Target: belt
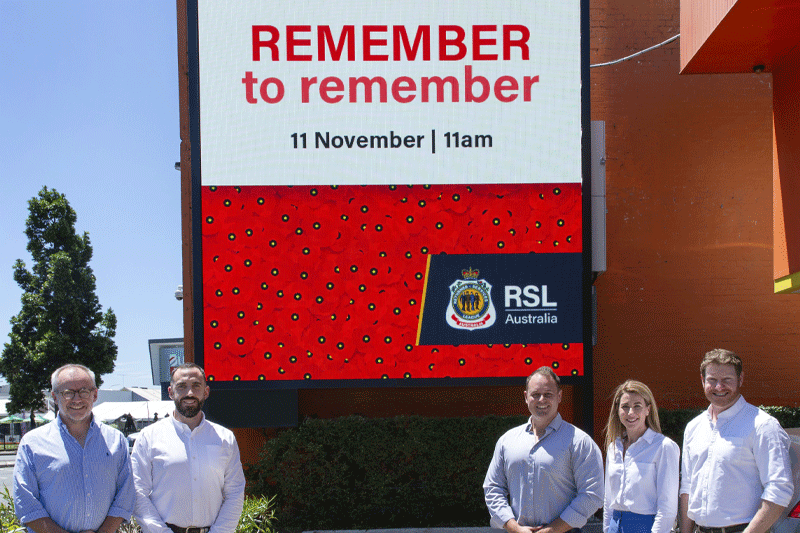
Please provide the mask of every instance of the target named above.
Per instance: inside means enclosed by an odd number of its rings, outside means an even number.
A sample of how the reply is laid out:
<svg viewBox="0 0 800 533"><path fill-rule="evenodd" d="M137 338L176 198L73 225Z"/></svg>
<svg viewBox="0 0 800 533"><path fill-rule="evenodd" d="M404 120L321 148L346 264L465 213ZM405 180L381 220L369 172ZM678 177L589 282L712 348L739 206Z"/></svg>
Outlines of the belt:
<svg viewBox="0 0 800 533"><path fill-rule="evenodd" d="M744 530L749 524L746 523L722 527L706 527L697 525L697 529L702 533L738 533Z"/></svg>
<svg viewBox="0 0 800 533"><path fill-rule="evenodd" d="M180 527L173 524L165 523L174 533L207 533L210 531L210 527Z"/></svg>

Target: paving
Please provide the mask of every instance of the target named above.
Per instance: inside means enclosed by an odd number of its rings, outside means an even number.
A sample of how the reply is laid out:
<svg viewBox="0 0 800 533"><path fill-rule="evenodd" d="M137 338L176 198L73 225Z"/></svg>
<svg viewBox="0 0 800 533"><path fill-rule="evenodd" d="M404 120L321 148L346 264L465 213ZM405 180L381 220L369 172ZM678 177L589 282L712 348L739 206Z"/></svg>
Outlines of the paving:
<svg viewBox="0 0 800 533"><path fill-rule="evenodd" d="M487 527L457 527L453 528L413 528L391 529L342 530L309 530L302 533L498 533L503 530L494 529ZM602 530L602 523L598 520L593 518L581 529L581 533L600 533Z"/></svg>
<svg viewBox="0 0 800 533"><path fill-rule="evenodd" d="M14 465L16 454L16 450L4 450L0 449L0 468L9 467L13 467Z"/></svg>

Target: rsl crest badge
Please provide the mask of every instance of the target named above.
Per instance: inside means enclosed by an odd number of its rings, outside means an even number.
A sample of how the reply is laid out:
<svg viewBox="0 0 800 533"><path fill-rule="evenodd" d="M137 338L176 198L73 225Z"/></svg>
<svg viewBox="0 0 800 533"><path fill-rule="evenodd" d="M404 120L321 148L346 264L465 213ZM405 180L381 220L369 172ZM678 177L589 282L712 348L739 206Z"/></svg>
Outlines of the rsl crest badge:
<svg viewBox="0 0 800 533"><path fill-rule="evenodd" d="M488 328L494 324L496 317L495 309L491 299L491 285L484 279L479 279L479 270L470 268L461 271L463 279L456 280L450 287L450 299L446 314L446 321L452 328L467 330L474 330Z"/></svg>

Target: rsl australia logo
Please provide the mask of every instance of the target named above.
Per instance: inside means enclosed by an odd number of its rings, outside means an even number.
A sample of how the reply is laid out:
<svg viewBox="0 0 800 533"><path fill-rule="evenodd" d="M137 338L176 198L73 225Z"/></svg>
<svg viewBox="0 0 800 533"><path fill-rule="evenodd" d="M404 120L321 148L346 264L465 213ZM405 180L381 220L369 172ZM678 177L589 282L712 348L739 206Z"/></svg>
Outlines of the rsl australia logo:
<svg viewBox="0 0 800 533"><path fill-rule="evenodd" d="M474 330L488 328L494 324L496 317L495 309L491 299L491 292L492 286L484 279L478 279L479 270L470 268L462 271L463 279L456 280L450 287L450 299L446 314L446 321L452 328L467 330Z"/></svg>

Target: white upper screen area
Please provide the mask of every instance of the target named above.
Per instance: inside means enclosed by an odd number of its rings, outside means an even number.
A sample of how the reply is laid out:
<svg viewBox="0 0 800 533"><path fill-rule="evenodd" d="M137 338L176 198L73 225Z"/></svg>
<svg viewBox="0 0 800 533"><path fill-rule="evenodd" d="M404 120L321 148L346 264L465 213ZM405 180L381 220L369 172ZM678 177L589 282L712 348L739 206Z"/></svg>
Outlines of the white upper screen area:
<svg viewBox="0 0 800 533"><path fill-rule="evenodd" d="M201 157L202 185L335 185L523 183L565 183L581 181L581 103L580 0L400 1L379 0L336 2L285 0L225 2L198 0Z"/></svg>

